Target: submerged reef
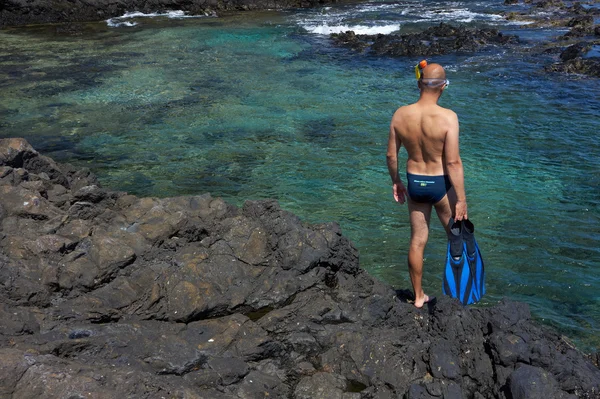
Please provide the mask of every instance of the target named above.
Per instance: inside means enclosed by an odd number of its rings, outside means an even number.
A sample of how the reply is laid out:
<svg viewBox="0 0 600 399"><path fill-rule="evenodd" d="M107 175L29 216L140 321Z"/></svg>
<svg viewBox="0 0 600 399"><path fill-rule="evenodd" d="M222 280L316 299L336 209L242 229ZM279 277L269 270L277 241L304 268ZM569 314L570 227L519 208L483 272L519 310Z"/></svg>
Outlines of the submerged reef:
<svg viewBox="0 0 600 399"><path fill-rule="evenodd" d="M308 225L272 200L248 201L240 208L206 194L172 198L142 198L102 188L89 170L58 163L38 153L23 139L0 139L0 386L1 398L202 398L221 399L248 398L340 399L401 398L600 398L600 369L563 337L532 320L527 304L506 301L490 308L466 308L446 296L424 309L417 309L407 301L407 295L369 276L359 265L359 253L335 223Z"/></svg>

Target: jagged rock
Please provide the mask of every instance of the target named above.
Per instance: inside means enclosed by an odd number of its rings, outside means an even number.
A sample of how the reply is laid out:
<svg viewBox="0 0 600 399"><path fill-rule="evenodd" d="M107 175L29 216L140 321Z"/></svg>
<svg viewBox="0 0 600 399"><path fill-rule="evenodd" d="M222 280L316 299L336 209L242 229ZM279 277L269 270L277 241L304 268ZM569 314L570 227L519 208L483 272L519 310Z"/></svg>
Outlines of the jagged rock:
<svg viewBox="0 0 600 399"><path fill-rule="evenodd" d="M441 23L437 26L431 27L421 33L404 35L391 34L387 35L382 34L374 35L357 35L351 31L331 35L332 40L338 45L353 48L351 49L362 51L366 49L375 54L397 57L402 56L428 56L452 53L458 51L473 52L490 45L505 45L517 42L517 36L503 34L494 29L473 29L462 26L458 27L445 23Z"/></svg>
<svg viewBox="0 0 600 399"><path fill-rule="evenodd" d="M536 7L541 8L563 8L565 7L565 3L561 0L543 0L536 3L535 4Z"/></svg>
<svg viewBox="0 0 600 399"><path fill-rule="evenodd" d="M309 7L329 2L325 0L226 0L221 1L213 0L154 0L150 1L140 0L119 1L111 0L71 0L67 1L55 0L4 0L0 5L0 27L40 23L53 23L62 22L66 25L57 27L58 32L72 34L78 34L82 28L75 22L98 21L123 15L127 12L136 11L147 13L172 10L182 10L192 15L210 15L216 12L290 8Z"/></svg>
<svg viewBox="0 0 600 399"><path fill-rule="evenodd" d="M511 374L510 381L510 391L514 399L535 399L558 398L562 396L557 390L557 385L556 381L552 375L540 368L529 366L524 364L517 369Z"/></svg>
<svg viewBox="0 0 600 399"><path fill-rule="evenodd" d="M546 70L553 72L557 72L575 74L583 74L596 77L600 77L600 58L590 58L586 59L580 58L574 58L561 63L558 63L547 66Z"/></svg>
<svg viewBox="0 0 600 399"><path fill-rule="evenodd" d="M593 16L589 15L580 15L572 18L568 21L567 26L570 27L590 28L594 25L594 20Z"/></svg>
<svg viewBox="0 0 600 399"><path fill-rule="evenodd" d="M101 188L91 173L66 165L59 165L37 153L22 139L2 139L0 145L0 167L0 176L8 177L19 171L20 179L0 178L0 235L0 398L61 398L173 397L223 399L268 397L279 398L469 398L482 399L504 397L597 397L600 387L600 370L558 335L532 321L527 305L507 301L490 308L468 309L446 296L421 311L405 301L405 296L360 269L358 253L336 224L307 225L271 200L247 201L240 209L207 194L180 198L139 198ZM38 204L22 205L36 197Z"/></svg>
<svg viewBox="0 0 600 399"><path fill-rule="evenodd" d="M560 59L563 61L568 61L582 56L586 54L590 50L590 46L586 43L577 43L566 48L560 55Z"/></svg>

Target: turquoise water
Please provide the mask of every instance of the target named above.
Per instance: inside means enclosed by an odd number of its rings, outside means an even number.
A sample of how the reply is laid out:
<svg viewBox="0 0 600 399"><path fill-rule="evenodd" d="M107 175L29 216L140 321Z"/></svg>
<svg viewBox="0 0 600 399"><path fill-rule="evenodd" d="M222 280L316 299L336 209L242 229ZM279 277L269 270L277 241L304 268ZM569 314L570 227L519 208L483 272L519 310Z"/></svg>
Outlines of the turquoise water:
<svg viewBox="0 0 600 399"><path fill-rule="evenodd" d="M143 196L173 196L209 192L239 205L246 199L275 198L288 210L311 222L337 221L360 251L361 265L373 275L400 288L410 288L406 265L409 227L406 208L393 202L385 161L389 119L397 107L418 98L412 67L418 59L385 59L359 55L332 47L326 35L312 32L352 24L377 25L378 19L402 18L387 7L378 14L376 2L361 21L359 5L284 13L268 12L195 19L139 19L134 27L110 27L104 23L85 25L77 35L57 31L55 26L0 31L0 137L26 137L36 149L58 160L92 168L105 186ZM536 317L556 327L587 351L600 348L600 244L600 162L599 79L544 73L543 68L553 57L495 48L477 55L463 54L434 58L446 66L451 83L440 103L457 111L461 122L461 152L465 168L469 209L486 262L488 291L482 305L492 304L505 297L529 303ZM442 228L434 218L425 258L424 288L428 293L440 295L446 242ZM476 23L480 5L458 4L455 18L473 17ZM549 35L546 30L522 30L531 43ZM498 25L500 20L492 15L486 19ZM349 12L354 16L351 21L342 20ZM412 16L414 24L427 23ZM521 28L507 25L512 32Z"/></svg>

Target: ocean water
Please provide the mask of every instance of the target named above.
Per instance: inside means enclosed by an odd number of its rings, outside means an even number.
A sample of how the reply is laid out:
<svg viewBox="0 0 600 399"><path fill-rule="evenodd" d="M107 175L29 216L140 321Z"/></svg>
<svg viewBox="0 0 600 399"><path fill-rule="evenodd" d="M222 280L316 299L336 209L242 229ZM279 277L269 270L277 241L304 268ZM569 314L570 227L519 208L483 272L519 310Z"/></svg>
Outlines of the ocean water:
<svg viewBox="0 0 600 399"><path fill-rule="evenodd" d="M413 32L443 21L470 26L491 26L521 37L523 50L493 47L477 54L461 53L429 59L446 66L451 85L439 103L456 111L461 122L461 154L465 168L469 210L486 263L488 292L479 306L491 305L505 297L530 304L534 317L557 328L586 352L600 348L600 121L600 79L545 73L543 66L554 61L558 54L530 52L538 44L565 32L529 27L527 22L512 23L501 18L500 11L522 8L484 1L373 2L280 12L272 11L191 18L182 13L143 15L133 13L108 21L83 25L79 31L56 25L0 30L0 137L25 137L38 150L60 161L91 168L105 186L143 196L193 195L208 192L240 206L246 199L276 198L283 208L310 222L336 221L360 251L361 267L399 289L410 289L406 260L409 235L407 208L393 202L385 158L390 117L397 107L418 99L413 67L420 58L391 59L362 55L332 46L327 34L352 29L359 33ZM440 295L446 244L444 231L434 216L425 257L424 288L431 295Z"/></svg>

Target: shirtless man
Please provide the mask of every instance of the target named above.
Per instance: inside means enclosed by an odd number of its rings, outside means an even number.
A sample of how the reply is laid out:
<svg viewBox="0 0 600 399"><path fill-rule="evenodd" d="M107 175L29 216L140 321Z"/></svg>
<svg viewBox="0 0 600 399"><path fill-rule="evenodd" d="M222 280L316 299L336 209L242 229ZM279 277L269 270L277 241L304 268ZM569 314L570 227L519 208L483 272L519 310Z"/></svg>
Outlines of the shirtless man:
<svg viewBox="0 0 600 399"><path fill-rule="evenodd" d="M423 67L418 83L420 98L416 103L399 108L392 117L387 153L387 166L393 182L393 194L396 201L403 205L407 198L411 227L411 235L408 259L409 272L415 296L414 306L421 308L429 299L422 289L423 255L428 238L431 211L434 206L439 219L448 233L449 229L449 220L453 215L455 220L467 219L467 208L462 161L459 154L459 125L457 116L453 111L440 107L437 103L448 83L444 69L439 64L431 64ZM404 186L398 173L398 152L403 144L406 149L408 156L406 167L408 184Z"/></svg>

